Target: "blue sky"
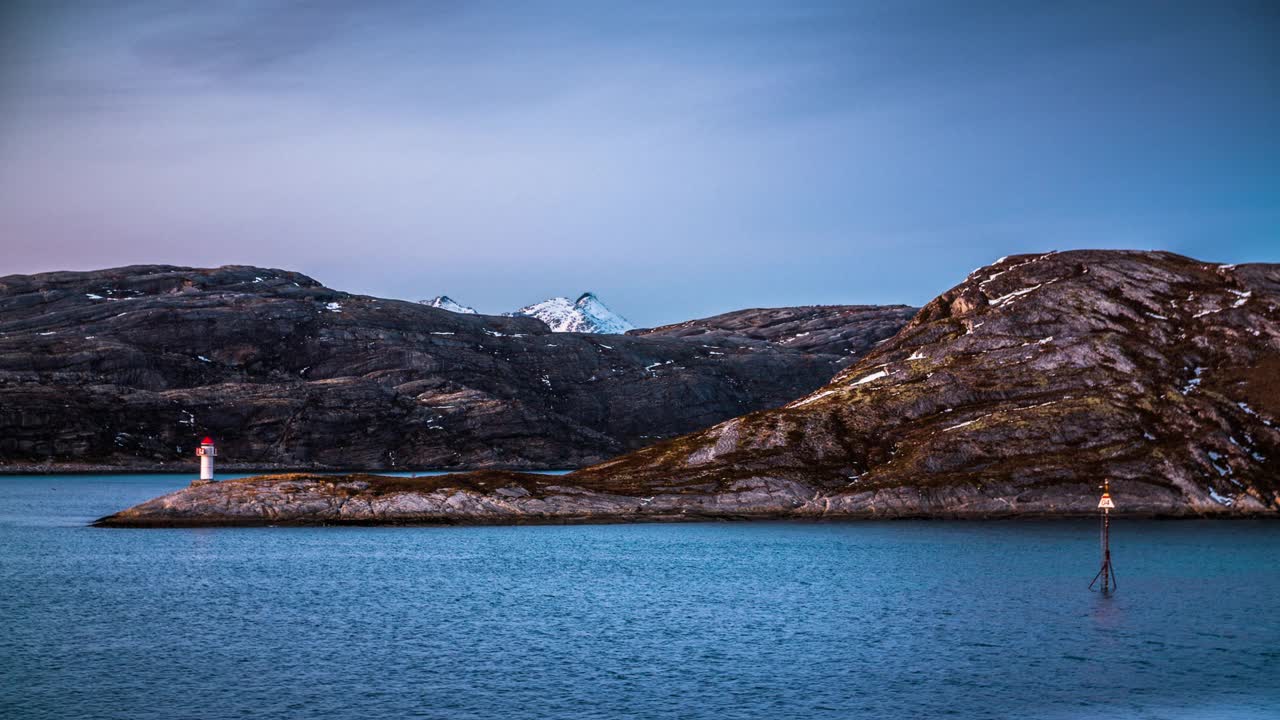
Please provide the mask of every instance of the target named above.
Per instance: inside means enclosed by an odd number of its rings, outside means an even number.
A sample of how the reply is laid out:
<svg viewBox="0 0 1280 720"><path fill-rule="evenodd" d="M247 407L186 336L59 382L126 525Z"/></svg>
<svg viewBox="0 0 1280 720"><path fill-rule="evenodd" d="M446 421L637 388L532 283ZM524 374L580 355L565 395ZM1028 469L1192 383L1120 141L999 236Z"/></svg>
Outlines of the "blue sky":
<svg viewBox="0 0 1280 720"><path fill-rule="evenodd" d="M1161 248L1220 262L1280 261L1280 9L1267 2L1125 2L645 3L327 2L85 2L6 2L0 15L0 274L155 262L202 266L239 263L298 269L338 289L413 299L444 293L491 313L589 289L639 325L671 322L741 307L825 303L922 303L1003 254L1082 247Z"/></svg>

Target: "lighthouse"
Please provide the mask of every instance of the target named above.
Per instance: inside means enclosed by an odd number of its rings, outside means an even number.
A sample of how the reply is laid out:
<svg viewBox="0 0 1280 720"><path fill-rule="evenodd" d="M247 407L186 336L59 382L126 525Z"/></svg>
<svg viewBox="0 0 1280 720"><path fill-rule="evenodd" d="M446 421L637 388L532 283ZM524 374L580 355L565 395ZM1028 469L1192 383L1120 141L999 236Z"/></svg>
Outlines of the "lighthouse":
<svg viewBox="0 0 1280 720"><path fill-rule="evenodd" d="M196 455L200 458L200 480L205 481L214 481L214 458L217 453L213 439L210 437L204 437L196 451Z"/></svg>

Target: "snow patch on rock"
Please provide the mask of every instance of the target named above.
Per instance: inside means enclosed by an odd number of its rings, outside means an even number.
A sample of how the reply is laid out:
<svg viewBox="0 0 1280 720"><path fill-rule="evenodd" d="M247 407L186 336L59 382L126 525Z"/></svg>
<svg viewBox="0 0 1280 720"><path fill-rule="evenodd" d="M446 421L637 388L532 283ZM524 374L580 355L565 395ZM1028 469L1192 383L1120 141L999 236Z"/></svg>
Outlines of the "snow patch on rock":
<svg viewBox="0 0 1280 720"><path fill-rule="evenodd" d="M1020 289L991 300L989 304L997 307L1006 303L1016 298L1030 293L1042 287L1043 283L1029 287Z"/></svg>
<svg viewBox="0 0 1280 720"><path fill-rule="evenodd" d="M1186 395L1201 385L1202 379L1203 367L1195 367L1193 371L1194 372L1194 376L1188 380L1181 390L1182 395Z"/></svg>
<svg viewBox="0 0 1280 720"><path fill-rule="evenodd" d="M877 372L870 374L851 383L851 386L856 386L871 382L886 377L890 374L886 371L882 370Z"/></svg>
<svg viewBox="0 0 1280 720"><path fill-rule="evenodd" d="M790 404L786 407L797 408L802 407L810 404L820 399L831 395L835 393L835 390L826 390Z"/></svg>

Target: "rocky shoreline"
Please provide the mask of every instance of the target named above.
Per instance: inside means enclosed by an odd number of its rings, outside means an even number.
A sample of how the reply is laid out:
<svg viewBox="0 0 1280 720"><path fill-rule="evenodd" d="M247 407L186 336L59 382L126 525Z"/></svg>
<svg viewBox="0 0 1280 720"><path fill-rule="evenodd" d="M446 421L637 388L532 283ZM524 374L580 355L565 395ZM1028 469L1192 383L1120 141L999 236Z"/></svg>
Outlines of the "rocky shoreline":
<svg viewBox="0 0 1280 720"><path fill-rule="evenodd" d="M199 483L95 521L97 527L144 528L352 525L506 525L759 520L950 519L1073 518L1096 516L1096 490L1089 483L1080 483L1069 493L1055 492L1013 498L974 492L977 488L938 488L888 487L853 492L824 490L781 478L750 478L722 486L656 488L652 495L628 494L576 482L575 476L544 476L511 472L489 471L420 478L405 478L360 474L330 477L305 474L271 475L208 483ZM1116 515L1173 518L1234 517L1280 517L1261 503L1242 503L1231 508L1214 503L1187 503L1156 485L1123 482L1112 490L1121 503Z"/></svg>

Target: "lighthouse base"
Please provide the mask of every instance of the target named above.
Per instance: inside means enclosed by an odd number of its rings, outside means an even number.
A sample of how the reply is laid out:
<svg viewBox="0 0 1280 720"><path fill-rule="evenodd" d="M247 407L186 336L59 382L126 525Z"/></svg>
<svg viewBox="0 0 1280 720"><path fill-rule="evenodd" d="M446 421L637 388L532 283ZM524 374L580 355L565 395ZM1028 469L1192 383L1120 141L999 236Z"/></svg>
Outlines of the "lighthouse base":
<svg viewBox="0 0 1280 720"><path fill-rule="evenodd" d="M190 487L198 487L206 485L212 484L216 481L209 479L197 479L190 482Z"/></svg>

